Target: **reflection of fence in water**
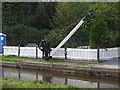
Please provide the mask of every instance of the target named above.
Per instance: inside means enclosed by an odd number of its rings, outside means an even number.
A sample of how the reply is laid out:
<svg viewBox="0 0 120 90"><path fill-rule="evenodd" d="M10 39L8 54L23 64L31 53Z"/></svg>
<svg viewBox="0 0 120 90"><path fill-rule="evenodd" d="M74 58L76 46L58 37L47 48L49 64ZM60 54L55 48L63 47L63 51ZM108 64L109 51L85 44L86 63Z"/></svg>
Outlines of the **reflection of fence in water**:
<svg viewBox="0 0 120 90"><path fill-rule="evenodd" d="M71 48L67 48L67 59L71 59L84 60L97 60L97 49L81 49ZM104 59L105 60L109 59L116 58L120 57L120 55L117 53L120 51L120 47L116 48L107 48L107 52L105 49L100 49L100 56L99 54L100 59ZM42 58L42 54L41 49L40 51L38 47L37 49L37 53L38 55L36 55L36 47L20 47L20 56L28 57L32 57L35 58L37 56L38 58ZM18 47L12 46L4 46L4 55L18 55ZM64 59L65 57L65 50L64 48L60 48L53 56L53 58ZM53 47L52 50L54 50Z"/></svg>
<svg viewBox="0 0 120 90"><path fill-rule="evenodd" d="M103 86L104 88L104 83L94 82L87 81L74 79L70 79L69 77L67 78L63 78L62 76L62 78L53 76L45 75L41 75L39 71L38 72L36 71L32 71L32 73L30 69L30 71L18 69L13 69L15 68L11 69L13 68L8 69L10 68L1 68L3 69L2 73L3 71L3 77L8 77L17 78L21 79L19 78L29 80L36 80L34 79L39 80L41 80L51 83L58 85L71 85L83 87L99 88L100 88L101 85L103 85L102 88ZM117 87L111 84L109 85L110 84L105 84L108 86L115 87Z"/></svg>
<svg viewBox="0 0 120 90"><path fill-rule="evenodd" d="M73 85L75 84L71 83L75 81L76 82L76 86L81 86L79 85L80 83L79 84L80 80L76 81L78 80L75 80L64 78L53 77L44 75L40 75L37 71L36 74L34 71L33 73L29 72L25 73L25 71L21 71L20 69L16 70L18 69L14 70L8 70L12 72L9 72L5 69L3 69L4 73L3 72L4 76L5 77L9 77L22 79L31 80L42 80L46 82L52 83L58 85ZM95 86L94 84L93 86Z"/></svg>

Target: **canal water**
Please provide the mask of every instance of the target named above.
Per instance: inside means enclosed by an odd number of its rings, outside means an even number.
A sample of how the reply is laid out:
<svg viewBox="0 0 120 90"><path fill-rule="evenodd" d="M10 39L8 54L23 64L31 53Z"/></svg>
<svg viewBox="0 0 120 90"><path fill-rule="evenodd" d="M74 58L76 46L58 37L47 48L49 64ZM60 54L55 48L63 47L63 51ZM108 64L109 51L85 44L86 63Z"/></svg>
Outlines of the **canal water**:
<svg viewBox="0 0 120 90"><path fill-rule="evenodd" d="M87 76L77 75L65 74L56 72L44 71L38 70L24 69L12 68L4 67L0 70L2 70L0 74L0 77L18 78L29 80L33 80L37 79L38 80L42 80L46 82L52 83L58 85L70 85L79 86L81 88L119 88L118 82L119 81L115 79L111 79L109 78L110 79L104 78L105 77L100 78L93 76Z"/></svg>

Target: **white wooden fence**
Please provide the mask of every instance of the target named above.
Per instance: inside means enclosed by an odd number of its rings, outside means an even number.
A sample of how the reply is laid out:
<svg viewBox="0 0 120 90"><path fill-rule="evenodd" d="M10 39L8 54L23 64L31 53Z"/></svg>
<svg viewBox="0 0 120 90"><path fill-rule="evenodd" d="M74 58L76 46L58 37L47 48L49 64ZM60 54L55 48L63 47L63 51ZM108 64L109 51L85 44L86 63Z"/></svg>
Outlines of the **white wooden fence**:
<svg viewBox="0 0 120 90"><path fill-rule="evenodd" d="M97 49L81 49L71 48L67 48L67 59L82 60L97 60ZM100 53L99 55L101 60L105 60L109 59L116 58L120 57L119 53L118 52L120 51L120 47L116 47L118 48L107 48L107 52L105 49L100 49ZM35 58L36 56L36 47L20 47L20 56L25 57L31 57ZM18 47L14 46L5 46L3 47L4 49L4 53L2 54L7 55L18 55ZM65 57L65 50L64 48L60 48L53 56L53 58L64 59ZM40 49L38 48L37 47L38 55L37 53L38 58L42 58L42 53ZM54 50L54 48L51 49Z"/></svg>

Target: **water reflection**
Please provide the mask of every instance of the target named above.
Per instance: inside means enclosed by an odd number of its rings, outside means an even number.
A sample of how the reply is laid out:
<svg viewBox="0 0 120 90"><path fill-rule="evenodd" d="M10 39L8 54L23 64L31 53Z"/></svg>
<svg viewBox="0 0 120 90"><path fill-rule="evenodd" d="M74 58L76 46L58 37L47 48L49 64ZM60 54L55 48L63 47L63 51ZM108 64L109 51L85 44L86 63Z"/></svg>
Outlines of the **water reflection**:
<svg viewBox="0 0 120 90"><path fill-rule="evenodd" d="M118 86L118 82L117 82L114 80L96 79L91 77L89 77L83 76L85 77L78 76L80 77L74 76L66 75L55 73L54 74L50 72L48 72L37 70L24 69L8 68L4 67L3 69L2 67L2 73L0 73L0 77L8 77L17 78L21 79L20 78L28 80L33 80L38 79L36 80L41 80L51 83L58 85L71 85L78 86L82 88L116 88L120 87Z"/></svg>
<svg viewBox="0 0 120 90"><path fill-rule="evenodd" d="M43 81L45 81L51 83L52 77L45 76L41 76L43 77Z"/></svg>

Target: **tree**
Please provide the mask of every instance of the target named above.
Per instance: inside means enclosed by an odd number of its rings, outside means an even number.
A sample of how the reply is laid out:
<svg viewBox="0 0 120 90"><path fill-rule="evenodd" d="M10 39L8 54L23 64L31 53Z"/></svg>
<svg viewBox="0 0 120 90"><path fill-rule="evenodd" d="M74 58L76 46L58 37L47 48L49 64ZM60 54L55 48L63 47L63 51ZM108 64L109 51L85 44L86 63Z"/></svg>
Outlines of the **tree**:
<svg viewBox="0 0 120 90"><path fill-rule="evenodd" d="M3 24L2 28L3 34L4 32L7 36L7 44L10 45L19 45L17 44L26 45L28 43L39 43L40 40L44 38L45 35L47 35L51 28L50 23L51 18L55 11L54 10L56 3L45 3L31 2L27 3L23 2L3 2L2 9L2 26Z"/></svg>
<svg viewBox="0 0 120 90"><path fill-rule="evenodd" d="M29 26L23 25L24 24L20 24L16 25L10 28L9 29L6 34L8 35L6 36L10 38L7 38L7 41L8 45L22 45L23 46L29 43L34 43L39 44L39 41L44 38L45 35L48 34L49 30L46 29L38 30Z"/></svg>
<svg viewBox="0 0 120 90"><path fill-rule="evenodd" d="M97 16L95 20L93 25L91 27L89 40L91 41L89 41L90 47L91 48L104 48L106 45L107 40L108 42L108 30L107 23L104 21L102 16L100 15L98 16Z"/></svg>
<svg viewBox="0 0 120 90"><path fill-rule="evenodd" d="M54 16L53 17L51 24L53 28L53 29L50 33L46 38L47 39L49 39L50 38L54 40L51 40L56 42L52 43L52 44L54 47L61 42L62 38L63 40L64 38L74 27L80 20L82 17L88 13L89 3L73 2L61 2L63 3L59 3L56 7L56 12ZM84 24L80 29L81 30L76 31L78 32L74 34L66 44L67 47L77 47L79 45L84 45L82 44L88 40L88 37L88 32L86 28L88 27ZM81 37L86 37L87 39L87 40L86 41L82 39L84 38ZM53 37L55 38L51 38L52 37ZM82 33L83 32L85 33ZM83 35L80 35L81 34Z"/></svg>
<svg viewBox="0 0 120 90"><path fill-rule="evenodd" d="M118 48L119 44L118 46L119 40L117 39L118 37L118 32L119 28L118 28L120 25L119 26L120 22L119 24L120 20L120 15L119 17L120 14L119 13L120 9L119 11L119 5L120 3L118 2L94 2L90 4L90 9L89 9L92 14L93 18L92 18L90 23L93 24L94 22L94 18L95 20L96 16L101 15L102 15L102 16L106 22L109 29L109 33L110 37L109 38L107 47L116 47L117 46Z"/></svg>
<svg viewBox="0 0 120 90"><path fill-rule="evenodd" d="M59 3L56 7L56 11L55 16L53 16L52 24L54 28L61 29L63 29L71 24L76 22L77 20L78 22L81 18L82 17L86 14L88 13L89 3L77 2L61 2L63 3ZM75 24L73 24L72 28L74 25Z"/></svg>
<svg viewBox="0 0 120 90"><path fill-rule="evenodd" d="M113 30L117 30L118 22L117 23L118 19L119 12L118 7L118 3L116 2L111 2L113 3L109 2L99 2L95 3L96 2L90 4L90 10L89 8L90 11L93 15L95 17L98 15L102 15L104 19L108 24L108 25L110 28L108 29L115 31Z"/></svg>
<svg viewBox="0 0 120 90"><path fill-rule="evenodd" d="M22 2L3 2L2 5L2 30L7 36L8 41L8 45L15 45L14 39L16 34L14 34L14 32L13 28L15 28L19 26L20 25L25 25L25 27L31 27L28 29L32 28L31 30L28 30L28 34L30 31L32 35L33 32L35 39L31 38L31 41L29 38L29 42L37 42L42 38L43 40L45 36L45 39L55 41L53 42L52 43L52 47L55 46L60 43L60 42L73 28L77 23L85 14L89 12L92 13L92 18L89 19L85 21L83 25L78 30L69 40L66 44L68 48L69 47L76 47L80 45L89 45L89 34L91 25L93 24L95 19L97 16L98 15L102 15L103 18L107 24L107 25L109 29L109 36L110 34L109 40L108 47L112 47L119 46L119 36L118 32L119 28L118 29L120 19L119 15L118 4L120 3L116 2L94 2L90 3L84 2L64 2L60 3L56 2L57 3L49 2L40 3L36 2L28 2L30 3ZM25 45L24 40L21 40L21 43ZM33 30L34 27L37 30ZM35 32L33 31L37 32L38 33L34 33ZM23 32L22 29L21 32ZM49 35L46 34L48 34L49 32Z"/></svg>

